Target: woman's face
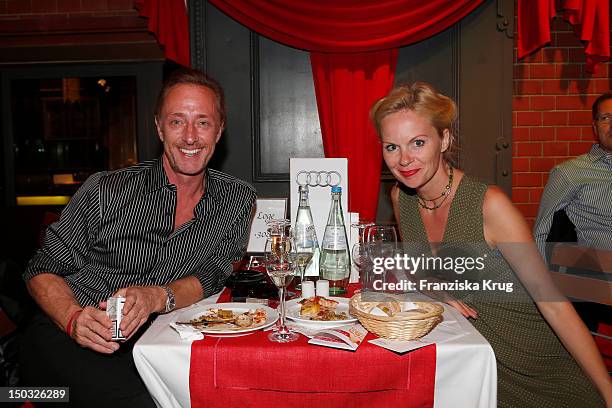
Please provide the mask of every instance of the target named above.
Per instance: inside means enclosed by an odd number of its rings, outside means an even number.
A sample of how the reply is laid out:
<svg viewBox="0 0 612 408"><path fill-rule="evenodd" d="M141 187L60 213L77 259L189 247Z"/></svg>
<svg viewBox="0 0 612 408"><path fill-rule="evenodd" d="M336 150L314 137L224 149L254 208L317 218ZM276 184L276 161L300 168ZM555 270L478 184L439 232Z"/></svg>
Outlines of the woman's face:
<svg viewBox="0 0 612 408"><path fill-rule="evenodd" d="M411 188L419 189L426 185L436 174L443 164L442 154L449 147L450 135L449 129L444 129L442 139L427 117L410 110L405 110L390 114L381 121L381 128L383 152L383 157L388 167L398 181Z"/></svg>

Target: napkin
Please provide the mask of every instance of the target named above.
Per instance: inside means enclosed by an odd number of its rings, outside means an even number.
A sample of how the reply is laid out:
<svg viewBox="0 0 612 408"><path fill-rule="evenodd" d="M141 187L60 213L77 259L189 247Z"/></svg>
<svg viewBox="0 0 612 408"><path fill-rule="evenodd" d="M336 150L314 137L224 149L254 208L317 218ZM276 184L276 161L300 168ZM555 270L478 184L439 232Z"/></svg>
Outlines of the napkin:
<svg viewBox="0 0 612 408"><path fill-rule="evenodd" d="M204 334L194 327L193 326L176 324L175 322L171 322L170 325L179 335L182 340L188 340L192 341L196 340L200 340L204 338Z"/></svg>

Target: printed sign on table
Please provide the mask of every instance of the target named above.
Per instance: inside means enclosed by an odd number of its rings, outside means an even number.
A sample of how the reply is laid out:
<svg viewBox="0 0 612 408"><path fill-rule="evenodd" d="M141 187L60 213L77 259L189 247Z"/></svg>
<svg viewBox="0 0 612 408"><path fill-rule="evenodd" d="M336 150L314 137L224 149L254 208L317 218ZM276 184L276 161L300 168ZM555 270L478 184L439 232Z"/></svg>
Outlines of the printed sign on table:
<svg viewBox="0 0 612 408"><path fill-rule="evenodd" d="M274 219L286 219L287 198L261 198L256 200L256 209L254 217L251 224L251 228L247 248L247 252L263 253L267 237L268 239L267 227L269 222Z"/></svg>

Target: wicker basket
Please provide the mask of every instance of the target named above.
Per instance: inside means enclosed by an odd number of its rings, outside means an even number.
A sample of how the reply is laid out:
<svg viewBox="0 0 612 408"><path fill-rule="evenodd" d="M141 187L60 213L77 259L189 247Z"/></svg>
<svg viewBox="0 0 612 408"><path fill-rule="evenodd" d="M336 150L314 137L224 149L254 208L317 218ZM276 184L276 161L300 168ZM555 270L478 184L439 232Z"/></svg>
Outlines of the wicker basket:
<svg viewBox="0 0 612 408"><path fill-rule="evenodd" d="M371 314L364 311L364 303L361 302L361 294L356 294L351 299L349 303L349 313L358 318L361 324L369 331L381 337L390 339L403 340L411 340L419 338L427 334L442 320L443 306L435 303L425 302L412 302L420 309L428 311L417 316L380 316Z"/></svg>

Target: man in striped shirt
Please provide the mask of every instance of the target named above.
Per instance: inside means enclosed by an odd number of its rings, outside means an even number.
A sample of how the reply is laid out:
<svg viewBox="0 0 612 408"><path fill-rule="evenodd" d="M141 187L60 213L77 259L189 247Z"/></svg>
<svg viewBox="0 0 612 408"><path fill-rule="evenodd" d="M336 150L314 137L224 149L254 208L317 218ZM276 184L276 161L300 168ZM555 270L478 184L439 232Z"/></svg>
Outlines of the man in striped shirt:
<svg viewBox="0 0 612 408"><path fill-rule="evenodd" d="M175 72L165 83L158 98L155 121L164 152L160 159L117 171L100 172L90 177L73 197L62 213L60 220L48 228L43 245L30 262L24 275L29 291L46 315L37 320L27 329L21 361L23 385L51 386L69 386L71 403L77 406L154 406L153 402L137 374L131 354L132 345L151 316L189 305L220 290L232 270L232 262L240 259L243 254L256 195L253 187L237 179L206 167L223 132L226 117L222 90L216 82L196 70L183 69ZM111 322L105 312L107 297L119 295L126 297L121 330L128 340L123 343L111 340Z"/></svg>
<svg viewBox="0 0 612 408"><path fill-rule="evenodd" d="M570 221L574 224L579 245L612 250L612 93L607 93L600 96L592 106L593 128L599 142L592 147L589 153L563 163L555 167L551 172L542 196L538 214L534 229L534 236L541 252L545 256L546 240L551 227L554 213L559 210L564 209Z"/></svg>

